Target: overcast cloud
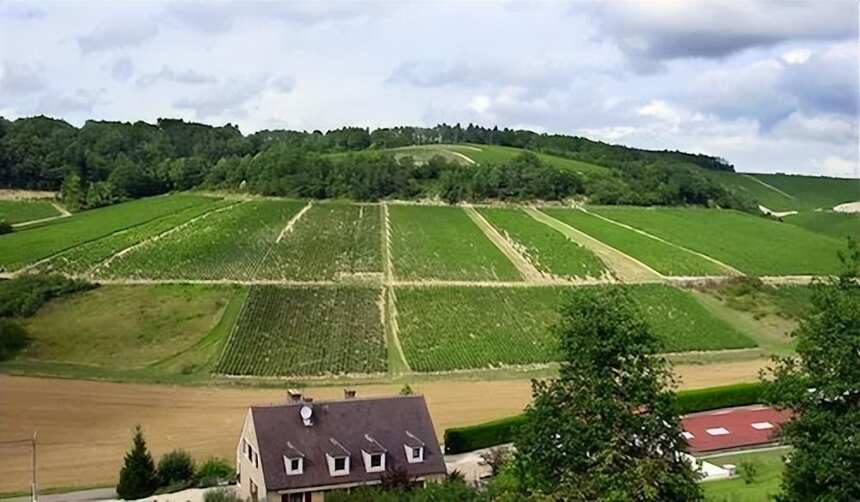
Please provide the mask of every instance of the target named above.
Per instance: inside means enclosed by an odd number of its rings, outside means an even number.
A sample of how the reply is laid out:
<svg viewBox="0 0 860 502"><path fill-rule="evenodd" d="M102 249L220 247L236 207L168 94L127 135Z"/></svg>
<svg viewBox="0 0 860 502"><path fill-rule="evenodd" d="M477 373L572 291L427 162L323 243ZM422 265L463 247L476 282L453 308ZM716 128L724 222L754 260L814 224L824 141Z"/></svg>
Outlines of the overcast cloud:
<svg viewBox="0 0 860 502"><path fill-rule="evenodd" d="M301 2L19 2L0 0L0 115L10 119L44 112L80 126L87 118L128 121L175 117L215 124L235 123L246 133L265 128L326 129L350 125L373 127L462 122L583 135L601 140L649 148L679 149L723 156L744 172L774 171L858 177L858 117L860 110L858 7L856 0L800 1L742 0L695 2L656 1L558 2Z"/></svg>

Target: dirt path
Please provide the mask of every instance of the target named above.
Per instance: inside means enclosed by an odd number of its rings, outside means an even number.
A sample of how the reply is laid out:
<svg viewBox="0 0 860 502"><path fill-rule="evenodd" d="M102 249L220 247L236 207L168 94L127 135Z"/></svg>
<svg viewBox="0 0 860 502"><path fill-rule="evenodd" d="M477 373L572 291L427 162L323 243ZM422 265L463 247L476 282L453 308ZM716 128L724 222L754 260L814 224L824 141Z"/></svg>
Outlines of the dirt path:
<svg viewBox="0 0 860 502"><path fill-rule="evenodd" d="M741 276L745 275L740 271L731 266L712 257L666 240L647 232L609 218L596 213L591 212L580 206L581 211L605 221L650 238L689 253L700 257L717 265L725 270L731 275Z"/></svg>
<svg viewBox="0 0 860 502"><path fill-rule="evenodd" d="M312 201L309 201L299 212L290 219L275 241L276 243L280 243L283 238L292 231L295 225L302 217L312 206Z"/></svg>
<svg viewBox="0 0 860 502"><path fill-rule="evenodd" d="M64 217L68 217L72 215L66 208L55 202L51 202L52 206Z"/></svg>
<svg viewBox="0 0 860 502"><path fill-rule="evenodd" d="M553 228L575 242L587 248L597 255L612 271L619 281L627 283L646 282L658 282L663 280L663 276L655 270L636 259L604 243L579 230L532 207L526 207L525 211L536 220Z"/></svg>
<svg viewBox="0 0 860 502"><path fill-rule="evenodd" d="M39 474L42 487L103 484L115 482L123 456L130 443L131 431L136 423L143 426L149 446L156 457L175 448L184 448L201 460L213 455L234 461L236 440L248 405L281 402L285 399L285 389L256 389L225 387L191 387L133 384L19 377L0 375L0 441L30 437L37 429L39 440ZM412 388L426 396L440 442L445 428L476 423L519 413L531 398L530 381L520 380L409 382ZM757 361L676 367L684 388L703 387L755 380L758 370L766 361ZM25 446L0 446L0 491L27 490L30 478L29 449ZM389 395L398 392L402 384L356 386L360 396ZM342 387L310 387L302 391L317 399L338 399L342 397Z"/></svg>
<svg viewBox="0 0 860 502"><path fill-rule="evenodd" d="M389 372L394 375L406 373L410 373L412 370L405 356L399 337L399 318L396 303L397 301L395 289L391 287L386 287L382 289L385 300L385 317L384 322L385 332L389 353Z"/></svg>
<svg viewBox="0 0 860 502"><path fill-rule="evenodd" d="M391 225L388 204L384 203L382 206L383 220L383 244L384 266L384 281L387 283L394 281L394 268L391 247Z"/></svg>
<svg viewBox="0 0 860 502"><path fill-rule="evenodd" d="M466 155L462 153L448 150L448 154L449 153L465 161L469 164L471 165L475 165L476 163L475 161Z"/></svg>
<svg viewBox="0 0 860 502"><path fill-rule="evenodd" d="M516 250L510 242L502 235L472 206L467 205L462 208L472 220L481 230L484 234L509 260L517 269L524 280L528 282L545 282L547 278L525 257Z"/></svg>
<svg viewBox="0 0 860 502"><path fill-rule="evenodd" d="M772 190L791 199L796 199L793 195L787 193L769 184L754 176L747 174L743 175L749 178L771 190Z"/></svg>
<svg viewBox="0 0 860 502"><path fill-rule="evenodd" d="M206 212L147 239L145 239L116 253L105 260L88 271L86 275L92 278L96 272L104 268L108 268L113 261L147 244L152 243L179 231L189 226L197 221L203 220L211 215L224 211L233 209L244 202L238 202L233 204Z"/></svg>
<svg viewBox="0 0 860 502"><path fill-rule="evenodd" d="M51 205L61 214L54 216L33 220L17 223L12 225L13 228L22 228L33 225L46 222L64 218L72 216L72 214L65 208L55 202L51 202Z"/></svg>
<svg viewBox="0 0 860 502"><path fill-rule="evenodd" d="M19 200L42 199L53 199L57 197L57 192L51 191L27 190L19 189L0 189L0 200Z"/></svg>

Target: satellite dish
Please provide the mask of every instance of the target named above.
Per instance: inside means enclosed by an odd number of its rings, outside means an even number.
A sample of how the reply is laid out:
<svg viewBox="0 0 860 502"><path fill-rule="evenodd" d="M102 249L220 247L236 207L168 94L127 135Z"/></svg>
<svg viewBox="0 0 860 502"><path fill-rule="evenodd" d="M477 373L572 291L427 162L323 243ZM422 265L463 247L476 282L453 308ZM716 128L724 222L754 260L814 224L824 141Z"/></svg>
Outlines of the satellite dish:
<svg viewBox="0 0 860 502"><path fill-rule="evenodd" d="M307 405L304 405L300 410L300 414L303 420L308 421L311 417L313 412L311 407Z"/></svg>

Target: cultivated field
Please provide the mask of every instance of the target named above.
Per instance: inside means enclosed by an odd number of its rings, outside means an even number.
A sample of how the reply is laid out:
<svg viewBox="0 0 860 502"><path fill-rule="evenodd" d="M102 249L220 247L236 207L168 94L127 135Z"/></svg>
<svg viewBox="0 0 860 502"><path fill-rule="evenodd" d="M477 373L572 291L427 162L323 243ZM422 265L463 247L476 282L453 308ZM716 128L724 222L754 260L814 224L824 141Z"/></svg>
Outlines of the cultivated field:
<svg viewBox="0 0 860 502"><path fill-rule="evenodd" d="M190 207L208 202L211 198L193 195L180 194L176 195L141 199L122 204L81 212L71 217L54 220L43 225L25 229L0 237L0 270L17 270L27 265L73 247L108 235Z"/></svg>
<svg viewBox="0 0 860 502"><path fill-rule="evenodd" d="M289 219L303 208L304 202L280 200L257 200L234 205L228 209L197 220L180 230L155 241L151 241L114 260L110 267L101 271L105 276L117 278L162 279L221 279L250 280L258 277L258 273Z"/></svg>
<svg viewBox="0 0 860 502"><path fill-rule="evenodd" d="M503 235L542 273L562 277L576 278L599 277L605 275L606 267L592 252L553 229L539 222L520 209L484 208L479 209L480 213Z"/></svg>
<svg viewBox="0 0 860 502"><path fill-rule="evenodd" d="M831 211L806 211L794 215L786 216L784 221L804 228L808 230L842 240L850 236L857 238L860 236L860 214L842 213Z"/></svg>
<svg viewBox="0 0 860 502"><path fill-rule="evenodd" d="M313 204L297 221L292 228L283 234L271 249L256 275L259 279L329 280L357 277L370 273L382 274L381 251L381 213L379 205L331 204Z"/></svg>
<svg viewBox="0 0 860 502"><path fill-rule="evenodd" d="M593 287L487 288L452 287L438 288L399 288L397 292L399 335L408 362L413 370L426 372L536 364L558 361L557 339L550 329L558 317L557 310L568 294L589 294ZM629 286L628 291L650 326L662 341L666 352L747 348L754 347L755 343L730 325L712 316L688 293L668 286L656 285Z"/></svg>
<svg viewBox="0 0 860 502"><path fill-rule="evenodd" d="M860 182L856 179L819 177L796 175L774 174L751 174L756 178L792 196L796 202L795 206L791 208L796 210L821 208L828 209L842 203L860 201Z"/></svg>
<svg viewBox="0 0 860 502"><path fill-rule="evenodd" d="M289 288L273 286L254 286L251 291L216 368L216 372L233 375L282 376L286 375L297 376L328 375L346 373L376 373L385 371L387 357L382 326L381 293L378 289L355 287Z"/></svg>
<svg viewBox="0 0 860 502"><path fill-rule="evenodd" d="M543 212L642 262L662 274L673 276L725 275L726 270L714 263L684 250L627 229L580 210L570 209L546 208Z"/></svg>
<svg viewBox="0 0 860 502"><path fill-rule="evenodd" d="M522 280L519 272L500 250L491 243L465 213L462 208L408 205L389 205L392 235L391 249L394 263L394 273L397 279L414 280L429 279L495 281L513 281Z"/></svg>
<svg viewBox="0 0 860 502"><path fill-rule="evenodd" d="M0 221L4 221L11 224L16 224L58 216L61 215L51 202L42 200L0 200Z"/></svg>
<svg viewBox="0 0 860 502"><path fill-rule="evenodd" d="M608 207L590 208L596 213L719 260L747 274L758 275L829 274L837 273L842 269L836 253L844 247L844 243L795 226L764 218L727 210L715 210L691 208L654 208Z"/></svg>

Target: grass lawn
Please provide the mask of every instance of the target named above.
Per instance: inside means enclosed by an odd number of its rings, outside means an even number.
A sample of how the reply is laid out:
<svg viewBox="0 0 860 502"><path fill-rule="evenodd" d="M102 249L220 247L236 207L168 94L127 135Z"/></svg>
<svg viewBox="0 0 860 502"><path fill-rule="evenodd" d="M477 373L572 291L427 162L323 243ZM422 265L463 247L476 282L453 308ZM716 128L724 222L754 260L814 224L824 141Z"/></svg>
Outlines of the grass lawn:
<svg viewBox="0 0 860 502"><path fill-rule="evenodd" d="M800 204L795 198L780 191L774 187L769 186L750 174L716 171L709 171L708 175L715 178L721 184L740 194L748 197L757 203L766 207L774 211L782 211L797 210Z"/></svg>
<svg viewBox="0 0 860 502"><path fill-rule="evenodd" d="M860 235L860 214L839 213L832 211L806 211L793 215L785 216L784 221L804 228L808 230L842 240L849 236L856 238Z"/></svg>
<svg viewBox="0 0 860 502"><path fill-rule="evenodd" d="M860 182L856 179L778 174L751 174L756 178L794 197L796 204L791 209L795 210L825 208L831 208L842 203L860 201Z"/></svg>
<svg viewBox="0 0 860 502"><path fill-rule="evenodd" d="M841 265L837 257L837 251L844 248L844 243L836 239L821 235L796 226L761 217L730 210L691 208L654 208L602 206L591 208L593 212L711 257L738 269L746 274L759 275L831 274L841 272Z"/></svg>
<svg viewBox="0 0 860 502"><path fill-rule="evenodd" d="M192 348L218 325L227 306L239 289L231 287L187 285L159 285L155 286L103 286L93 290L68 296L51 302L45 306L33 317L23 320L24 327L33 340L32 344L19 356L18 360L93 366L111 370L139 369L158 364ZM189 368L176 368L187 372Z"/></svg>
<svg viewBox="0 0 860 502"><path fill-rule="evenodd" d="M706 500L714 502L758 502L770 500L779 492L783 466L783 456L787 454L788 449L778 449L766 451L716 457L712 458L704 457L708 462L718 465L733 464L739 467L739 475L743 468L743 463L750 463L755 465L758 472L751 483L747 484L741 476L731 479L705 482L701 484Z"/></svg>
<svg viewBox="0 0 860 502"><path fill-rule="evenodd" d="M8 223L13 224L53 217L60 214L54 206L50 202L41 200L0 200L0 221L4 221Z"/></svg>

